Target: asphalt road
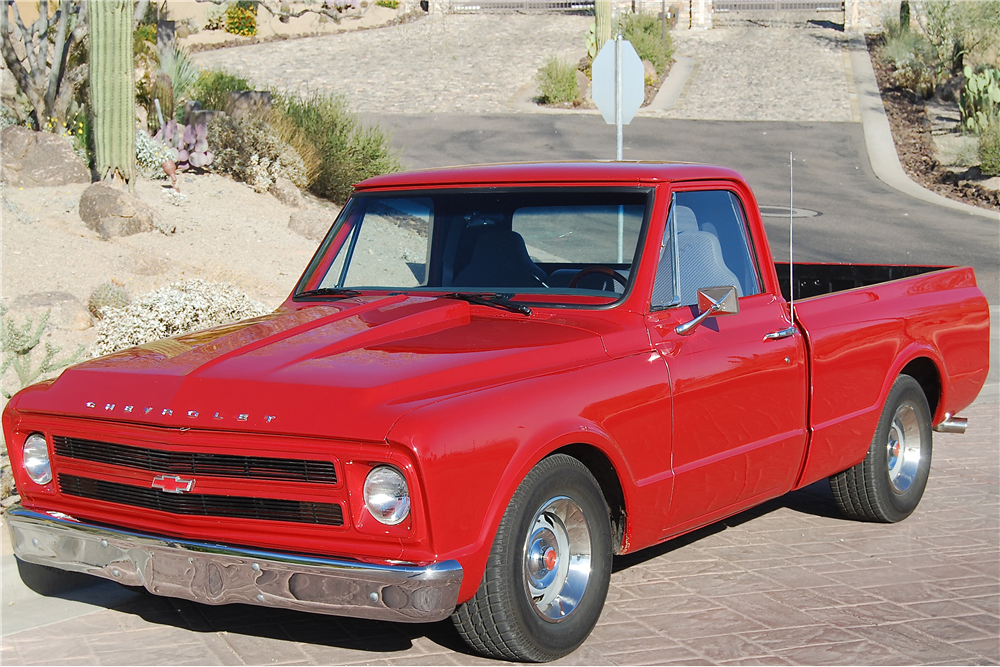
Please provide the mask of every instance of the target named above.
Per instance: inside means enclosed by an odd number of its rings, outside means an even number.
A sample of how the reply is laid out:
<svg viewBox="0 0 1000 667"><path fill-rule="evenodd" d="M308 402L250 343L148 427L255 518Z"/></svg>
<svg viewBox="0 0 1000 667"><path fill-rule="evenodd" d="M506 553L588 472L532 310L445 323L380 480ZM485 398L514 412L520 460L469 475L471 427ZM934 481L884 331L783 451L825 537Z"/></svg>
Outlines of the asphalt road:
<svg viewBox="0 0 1000 667"><path fill-rule="evenodd" d="M963 265L974 266L980 286L992 304L1000 304L1000 226L995 221L916 200L882 183L871 170L861 123L721 122L638 118L624 129L624 157L631 160L689 161L725 165L741 172L754 190L761 206L789 206L789 152L794 152L795 208L818 212L816 216L795 219L795 251L796 261ZM364 115L364 122L375 122L393 133L392 145L398 150L405 169L466 164L535 160L614 159L615 129L594 115ZM774 257L787 259L788 220L784 217L764 217Z"/></svg>

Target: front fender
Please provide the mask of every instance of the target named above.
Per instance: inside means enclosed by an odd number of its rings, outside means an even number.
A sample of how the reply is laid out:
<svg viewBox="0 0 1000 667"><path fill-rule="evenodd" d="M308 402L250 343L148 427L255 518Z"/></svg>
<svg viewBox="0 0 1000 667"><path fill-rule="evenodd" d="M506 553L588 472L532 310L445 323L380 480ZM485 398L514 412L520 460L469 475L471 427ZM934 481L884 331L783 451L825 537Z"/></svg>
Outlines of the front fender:
<svg viewBox="0 0 1000 667"><path fill-rule="evenodd" d="M529 470L541 459L566 445L585 444L601 450L617 472L627 507L637 504L635 480L658 476L652 471L669 472L669 389L662 361L646 353L468 393L417 409L401 418L390 431L389 442L412 450L424 504L421 509L429 535L429 544L436 557L459 560L465 574L458 602L471 598L479 586L496 531L513 493ZM668 501L670 493L658 494Z"/></svg>

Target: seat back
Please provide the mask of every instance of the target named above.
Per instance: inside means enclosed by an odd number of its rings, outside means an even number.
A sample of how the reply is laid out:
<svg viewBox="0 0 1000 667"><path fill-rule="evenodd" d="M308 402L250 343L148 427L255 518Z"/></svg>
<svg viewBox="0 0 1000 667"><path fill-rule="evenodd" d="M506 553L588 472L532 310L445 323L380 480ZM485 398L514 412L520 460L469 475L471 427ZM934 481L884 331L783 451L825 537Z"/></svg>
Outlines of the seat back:
<svg viewBox="0 0 1000 667"><path fill-rule="evenodd" d="M517 232L492 229L482 233L477 240L469 263L453 280L452 285L458 287L482 287L486 288L515 287L543 287L546 274L530 260L523 238Z"/></svg>

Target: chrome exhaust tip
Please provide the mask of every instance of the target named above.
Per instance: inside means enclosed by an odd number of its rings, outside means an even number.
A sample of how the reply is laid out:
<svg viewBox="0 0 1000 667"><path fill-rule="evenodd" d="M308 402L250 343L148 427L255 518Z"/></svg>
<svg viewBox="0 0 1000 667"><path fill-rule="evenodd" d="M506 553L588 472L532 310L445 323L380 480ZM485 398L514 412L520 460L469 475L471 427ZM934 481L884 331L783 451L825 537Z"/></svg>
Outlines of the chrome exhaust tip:
<svg viewBox="0 0 1000 667"><path fill-rule="evenodd" d="M965 434L968 422L967 418L955 417L947 413L944 420L933 427L934 432L945 433Z"/></svg>

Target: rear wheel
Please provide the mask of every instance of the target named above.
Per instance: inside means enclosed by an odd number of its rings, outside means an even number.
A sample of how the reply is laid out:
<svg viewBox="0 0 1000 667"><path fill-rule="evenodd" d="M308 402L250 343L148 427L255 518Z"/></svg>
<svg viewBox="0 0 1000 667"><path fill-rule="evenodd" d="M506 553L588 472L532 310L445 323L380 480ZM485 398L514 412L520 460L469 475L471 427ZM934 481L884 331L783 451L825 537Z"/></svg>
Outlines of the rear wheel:
<svg viewBox="0 0 1000 667"><path fill-rule="evenodd" d="M830 478L834 498L841 510L849 517L864 520L890 523L903 520L915 510L921 498L929 476L932 450L932 433L930 409L922 389L915 379L902 374L895 381L889 393L868 453L861 463Z"/></svg>
<svg viewBox="0 0 1000 667"><path fill-rule="evenodd" d="M611 566L611 533L608 509L598 483L583 463L558 453L543 460L530 471L516 491L500 523L482 583L474 598L459 607L452 618L460 634L472 648L483 655L501 659L540 662L556 659L573 651L589 636L600 615L608 590Z"/></svg>

